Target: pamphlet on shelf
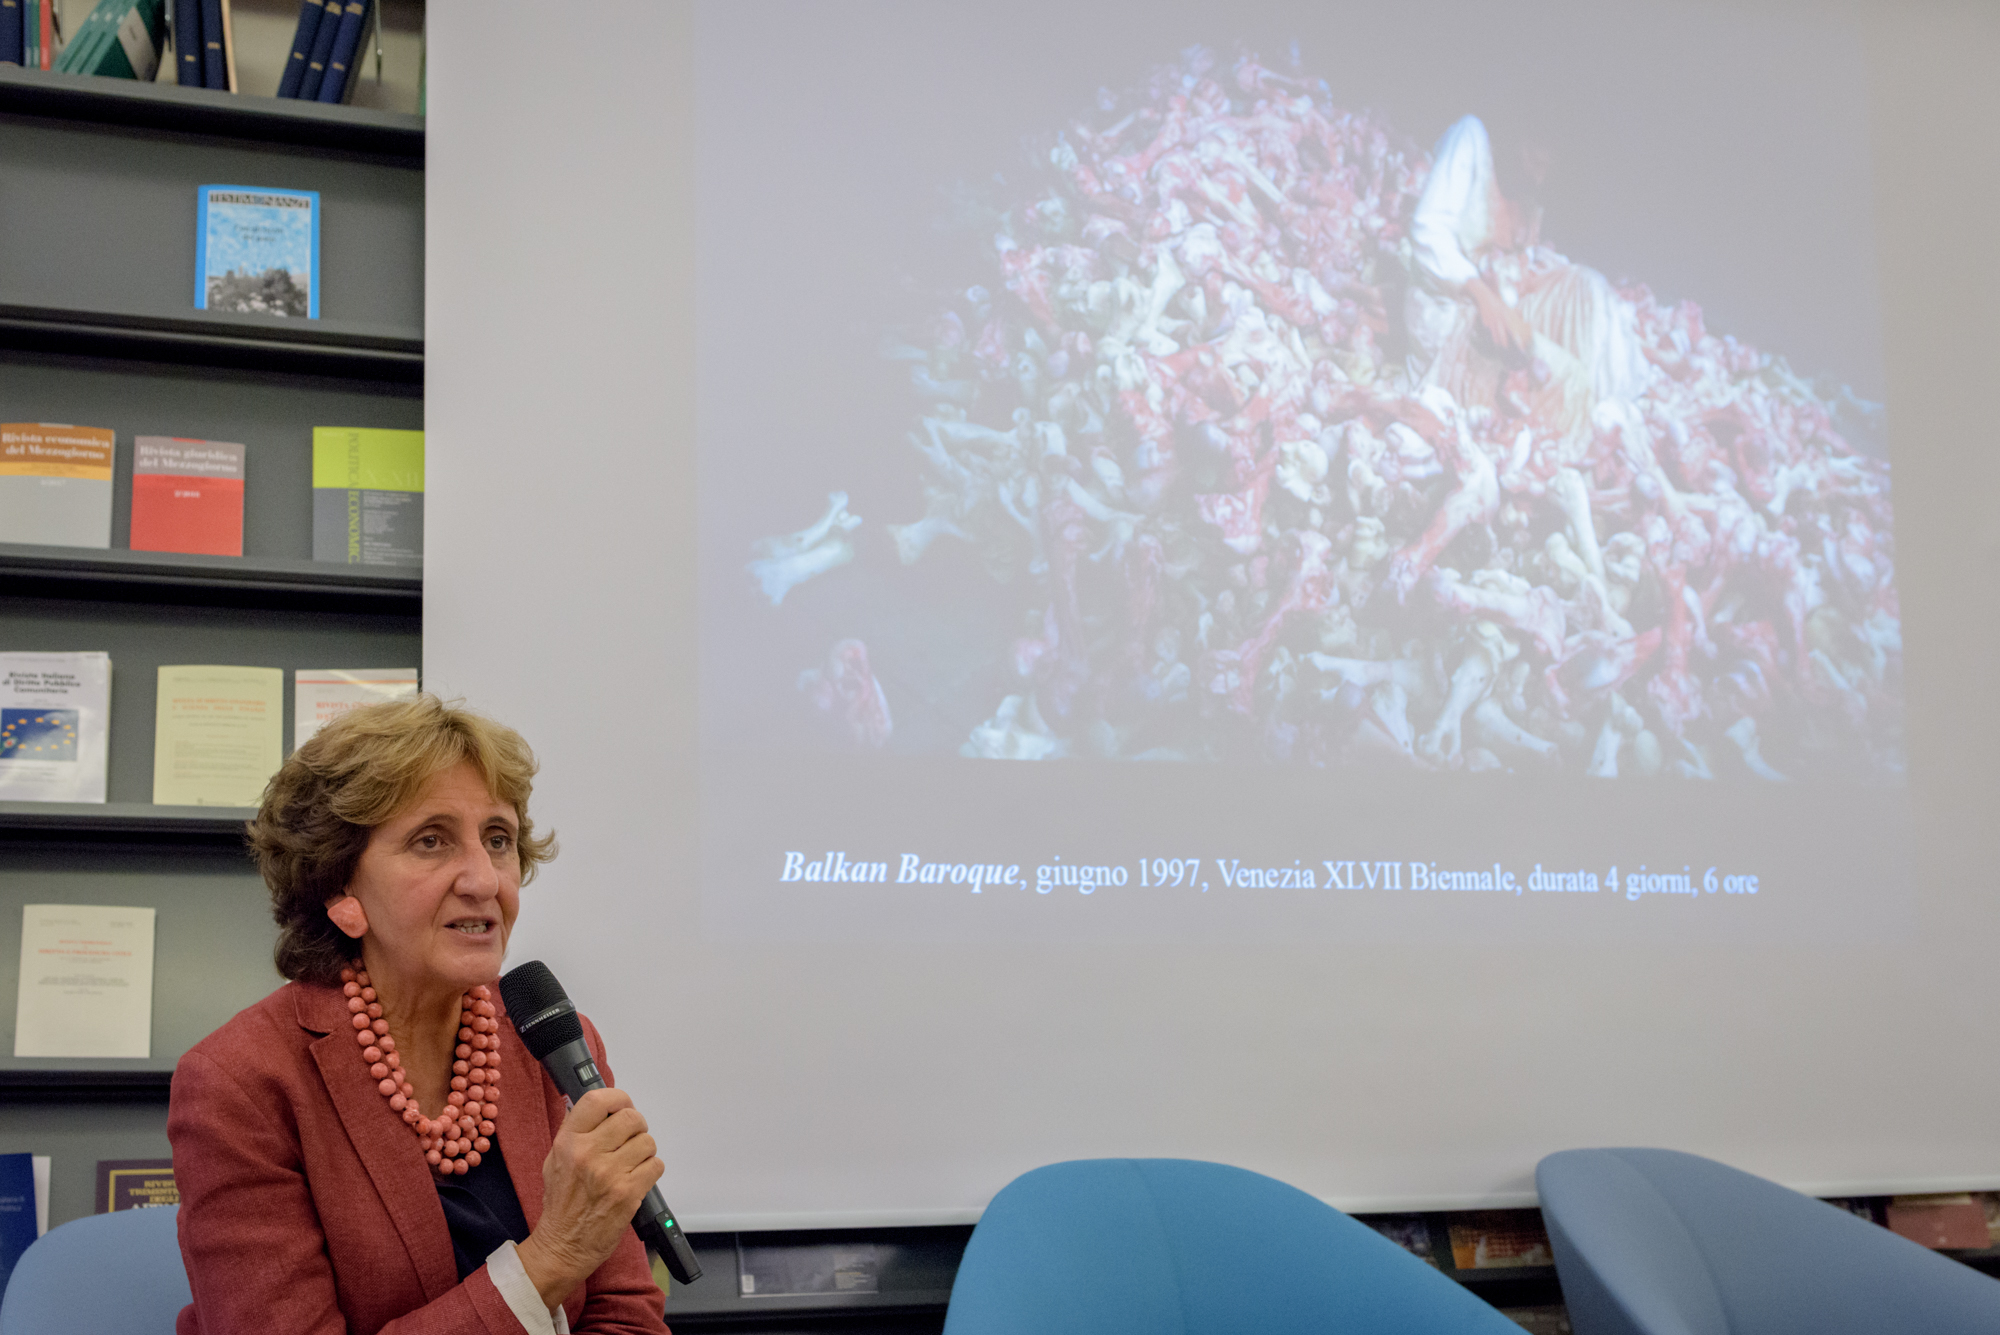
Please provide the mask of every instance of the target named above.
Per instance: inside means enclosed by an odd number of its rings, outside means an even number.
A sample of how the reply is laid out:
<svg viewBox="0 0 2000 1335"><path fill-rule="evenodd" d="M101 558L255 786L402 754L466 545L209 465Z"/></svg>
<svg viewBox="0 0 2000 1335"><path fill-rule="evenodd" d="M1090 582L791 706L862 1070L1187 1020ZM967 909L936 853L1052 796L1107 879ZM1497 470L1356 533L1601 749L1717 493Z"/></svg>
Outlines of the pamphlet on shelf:
<svg viewBox="0 0 2000 1335"><path fill-rule="evenodd" d="M133 550L242 556L243 552L243 503L245 479L245 446L237 444L155 436L136 437L129 547Z"/></svg>
<svg viewBox="0 0 2000 1335"><path fill-rule="evenodd" d="M132 1160L98 1160L96 1166L95 1213L106 1213L129 1209L178 1205L179 1195L170 1159L136 1159Z"/></svg>
<svg viewBox="0 0 2000 1335"><path fill-rule="evenodd" d="M419 689L419 674L416 668L398 669L299 669L295 672L293 748L294 752L323 726L342 713L359 706L415 696Z"/></svg>
<svg viewBox="0 0 2000 1335"><path fill-rule="evenodd" d="M310 318L319 316L319 192L207 184L199 188L195 306L206 310Z"/></svg>
<svg viewBox="0 0 2000 1335"><path fill-rule="evenodd" d="M50 1156L25 1153L0 1154L0 1289L4 1287L21 1255L46 1230Z"/></svg>
<svg viewBox="0 0 2000 1335"><path fill-rule="evenodd" d="M106 799L111 663L106 652L72 653L0 653L0 801L103 803Z"/></svg>
<svg viewBox="0 0 2000 1335"><path fill-rule="evenodd" d="M155 912L152 908L61 904L24 905L14 1051L15 1058L149 1058L150 1044Z"/></svg>
<svg viewBox="0 0 2000 1335"><path fill-rule="evenodd" d="M110 547L115 432L108 429L41 423L0 423L0 542L103 548Z"/></svg>
<svg viewBox="0 0 2000 1335"><path fill-rule="evenodd" d="M282 716L283 670L275 668L210 665L162 665L158 670L153 803L164 805L256 806L267 781L283 762Z"/></svg>
<svg viewBox="0 0 2000 1335"><path fill-rule="evenodd" d="M313 559L351 564L421 567L423 545L424 435L422 431L315 427L313 451Z"/></svg>

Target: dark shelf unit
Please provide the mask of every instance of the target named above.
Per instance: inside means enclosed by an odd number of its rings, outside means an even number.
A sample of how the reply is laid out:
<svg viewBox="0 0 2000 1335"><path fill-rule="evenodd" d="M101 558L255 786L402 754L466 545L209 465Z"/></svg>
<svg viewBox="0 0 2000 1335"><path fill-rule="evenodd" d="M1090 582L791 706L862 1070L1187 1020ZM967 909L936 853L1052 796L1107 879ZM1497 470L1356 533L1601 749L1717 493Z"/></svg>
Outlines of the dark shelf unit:
<svg viewBox="0 0 2000 1335"><path fill-rule="evenodd" d="M424 370L422 285L424 121L416 116L0 65L0 166L10 182L0 212L11 245L0 259L0 420L74 422L116 432L111 549L0 544L0 651L106 650L112 657L110 797L105 804L0 802L0 1011L13 997L23 903L139 904L157 909L151 1057L133 1062L27 1059L0 1064L0 1149L52 1154L51 1225L90 1211L96 1159L165 1157L164 1115L173 1066L185 1048L274 987L269 901L244 842L249 810L150 804L156 664L239 663L276 667L407 666L421 663L422 571L348 566L310 560L312 426L420 427ZM196 188L219 181L315 190L321 195L320 320L201 311L193 306ZM248 449L242 558L127 550L133 438L146 433L242 442ZM287 671L285 706L288 739L293 687Z"/></svg>
<svg viewBox="0 0 2000 1335"><path fill-rule="evenodd" d="M242 847L245 823L256 813L251 808L181 807L128 802L96 804L78 803L0 802L0 841L124 843Z"/></svg>
<svg viewBox="0 0 2000 1335"><path fill-rule="evenodd" d="M121 1103L164 1104L169 1099L172 1071L160 1070L30 1069L0 1069L0 1105L28 1103Z"/></svg>
<svg viewBox="0 0 2000 1335"><path fill-rule="evenodd" d="M0 303L0 348L34 353L111 358L213 368L362 379L421 386L423 375L422 339L322 321L288 321L284 317L202 312L176 317Z"/></svg>
<svg viewBox="0 0 2000 1335"><path fill-rule="evenodd" d="M420 116L362 108L252 96L166 84L35 70L0 65L0 114L24 115L173 133L209 136L311 149L362 153L421 162L425 151L424 119Z"/></svg>
<svg viewBox="0 0 2000 1335"><path fill-rule="evenodd" d="M110 600L315 611L347 611L415 617L422 613L421 571L341 565L296 558L206 556L0 543L0 585L12 596Z"/></svg>

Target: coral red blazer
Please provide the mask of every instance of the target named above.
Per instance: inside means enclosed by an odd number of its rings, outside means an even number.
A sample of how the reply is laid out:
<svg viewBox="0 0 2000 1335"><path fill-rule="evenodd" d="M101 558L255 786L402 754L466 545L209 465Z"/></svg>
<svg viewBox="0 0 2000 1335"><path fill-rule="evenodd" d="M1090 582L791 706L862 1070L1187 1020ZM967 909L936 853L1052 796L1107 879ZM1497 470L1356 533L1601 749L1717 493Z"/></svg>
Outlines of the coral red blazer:
<svg viewBox="0 0 2000 1335"><path fill-rule="evenodd" d="M177 1230L194 1300L177 1322L177 1335L265 1335L272 1331L401 1335L519 1335L523 1330L482 1266L461 1283L434 1178L410 1129L391 1110L361 1065L339 988L291 982L242 1012L187 1053L173 1075L168 1127L181 1202ZM543 1209L542 1165L566 1111L562 1097L507 1021L500 1029L504 1067L511 1075L497 1133L524 1216L532 1229ZM572 1331L662 1335L663 1302L638 1236L628 1233L611 1257L564 1306ZM608 1083L601 1039L585 1020L586 1038Z"/></svg>

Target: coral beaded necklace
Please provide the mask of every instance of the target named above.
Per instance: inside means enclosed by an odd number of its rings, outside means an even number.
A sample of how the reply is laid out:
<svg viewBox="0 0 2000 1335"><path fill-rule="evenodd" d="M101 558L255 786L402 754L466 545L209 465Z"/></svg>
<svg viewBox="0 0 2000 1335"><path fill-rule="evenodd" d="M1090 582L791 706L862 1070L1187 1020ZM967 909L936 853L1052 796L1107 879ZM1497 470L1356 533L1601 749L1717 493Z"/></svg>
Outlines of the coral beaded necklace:
<svg viewBox="0 0 2000 1335"><path fill-rule="evenodd" d="M390 1106L416 1133L427 1161L440 1176L462 1175L478 1165L495 1135L501 1077L497 1011L487 986L475 986L463 994L447 1106L436 1118L423 1116L368 974L358 961L340 972L363 1062Z"/></svg>

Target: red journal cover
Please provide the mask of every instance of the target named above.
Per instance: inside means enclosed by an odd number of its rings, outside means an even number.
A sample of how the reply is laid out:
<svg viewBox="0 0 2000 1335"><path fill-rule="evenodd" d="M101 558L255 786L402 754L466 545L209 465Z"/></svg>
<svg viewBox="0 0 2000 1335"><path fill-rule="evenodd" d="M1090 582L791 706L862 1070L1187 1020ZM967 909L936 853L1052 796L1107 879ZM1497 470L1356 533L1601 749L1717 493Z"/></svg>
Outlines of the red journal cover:
<svg viewBox="0 0 2000 1335"><path fill-rule="evenodd" d="M136 438L129 547L133 550L242 556L244 445L143 435Z"/></svg>

